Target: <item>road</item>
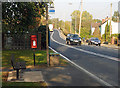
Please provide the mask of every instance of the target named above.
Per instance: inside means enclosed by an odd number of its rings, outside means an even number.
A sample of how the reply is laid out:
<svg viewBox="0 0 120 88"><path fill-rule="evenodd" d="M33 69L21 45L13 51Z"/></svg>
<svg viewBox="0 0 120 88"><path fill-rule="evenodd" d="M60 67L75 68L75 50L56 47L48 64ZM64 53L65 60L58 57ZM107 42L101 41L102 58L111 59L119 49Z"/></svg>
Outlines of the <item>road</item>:
<svg viewBox="0 0 120 88"><path fill-rule="evenodd" d="M78 66L75 67L79 66L83 69L85 69L85 72L89 73L88 75L94 74L92 76L95 80L96 78L96 77L101 80L102 80L107 83L114 86L118 86L118 65L119 61L118 56L118 50L116 50L100 46L101 47L97 46L93 46L83 45L79 46L75 45L67 45L65 44L65 40L61 38L58 30L54 30L54 31L51 35L51 43L50 47L51 47L55 50L60 53L64 56L68 58L69 60L73 62Z"/></svg>

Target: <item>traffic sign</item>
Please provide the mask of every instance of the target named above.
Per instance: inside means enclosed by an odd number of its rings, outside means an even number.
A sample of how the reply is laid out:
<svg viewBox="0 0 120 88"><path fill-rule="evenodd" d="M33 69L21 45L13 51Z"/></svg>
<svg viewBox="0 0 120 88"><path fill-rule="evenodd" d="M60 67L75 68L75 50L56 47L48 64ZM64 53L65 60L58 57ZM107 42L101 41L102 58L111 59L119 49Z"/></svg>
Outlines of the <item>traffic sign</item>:
<svg viewBox="0 0 120 88"><path fill-rule="evenodd" d="M53 8L49 8L49 14L55 14L55 9Z"/></svg>

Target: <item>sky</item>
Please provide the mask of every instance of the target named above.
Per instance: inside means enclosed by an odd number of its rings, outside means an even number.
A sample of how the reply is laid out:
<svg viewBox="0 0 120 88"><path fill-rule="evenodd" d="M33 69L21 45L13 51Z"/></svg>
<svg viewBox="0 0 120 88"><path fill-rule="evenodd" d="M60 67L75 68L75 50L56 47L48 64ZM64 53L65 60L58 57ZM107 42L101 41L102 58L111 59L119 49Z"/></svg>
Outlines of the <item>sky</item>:
<svg viewBox="0 0 120 88"><path fill-rule="evenodd" d="M112 3L112 13L113 15L115 10L116 12L118 9L118 3L120 0L83 0L83 11L87 11L88 12L92 15L94 19L99 19L101 20L107 17L107 16L110 17L110 3ZM70 16L73 11L76 10L81 10L80 8L80 4L81 0L54 0L55 14L49 14L51 18L59 18L60 20L69 21L71 20L71 16ZM68 3L72 3L71 5Z"/></svg>

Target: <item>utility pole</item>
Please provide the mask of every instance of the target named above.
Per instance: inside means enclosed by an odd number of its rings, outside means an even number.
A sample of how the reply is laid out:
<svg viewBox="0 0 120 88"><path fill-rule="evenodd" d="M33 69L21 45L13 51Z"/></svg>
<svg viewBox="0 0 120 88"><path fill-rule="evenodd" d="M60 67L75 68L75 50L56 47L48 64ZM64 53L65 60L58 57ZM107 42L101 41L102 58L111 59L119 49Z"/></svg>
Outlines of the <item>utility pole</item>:
<svg viewBox="0 0 120 88"><path fill-rule="evenodd" d="M71 24L72 26L72 21L70 21L70 34L71 32L71 26L72 28Z"/></svg>
<svg viewBox="0 0 120 88"><path fill-rule="evenodd" d="M48 67L50 64L49 53L48 40L48 6L46 2L46 46L47 58L47 63Z"/></svg>
<svg viewBox="0 0 120 88"><path fill-rule="evenodd" d="M83 0L81 0L81 6L80 17L79 29L79 35L80 37L81 27L81 20L82 16L83 4Z"/></svg>
<svg viewBox="0 0 120 88"><path fill-rule="evenodd" d="M77 11L76 9L75 16L75 35L76 33L76 21L77 15Z"/></svg>
<svg viewBox="0 0 120 88"><path fill-rule="evenodd" d="M111 26L112 18L112 4L111 2L111 7L110 12L111 10L110 15L110 38L112 34L112 24Z"/></svg>

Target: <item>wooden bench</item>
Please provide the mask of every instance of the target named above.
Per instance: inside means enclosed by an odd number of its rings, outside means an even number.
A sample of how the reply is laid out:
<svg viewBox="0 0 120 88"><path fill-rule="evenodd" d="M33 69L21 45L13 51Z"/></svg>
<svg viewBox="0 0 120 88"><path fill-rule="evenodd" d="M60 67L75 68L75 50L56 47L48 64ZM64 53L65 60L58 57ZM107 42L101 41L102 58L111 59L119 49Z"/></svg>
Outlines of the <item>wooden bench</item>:
<svg viewBox="0 0 120 88"><path fill-rule="evenodd" d="M11 57L11 63L14 70L16 70L16 78L19 79L19 70L22 69L26 69L26 62L24 61L19 61L19 62L15 60L14 54L12 54Z"/></svg>

